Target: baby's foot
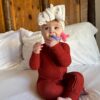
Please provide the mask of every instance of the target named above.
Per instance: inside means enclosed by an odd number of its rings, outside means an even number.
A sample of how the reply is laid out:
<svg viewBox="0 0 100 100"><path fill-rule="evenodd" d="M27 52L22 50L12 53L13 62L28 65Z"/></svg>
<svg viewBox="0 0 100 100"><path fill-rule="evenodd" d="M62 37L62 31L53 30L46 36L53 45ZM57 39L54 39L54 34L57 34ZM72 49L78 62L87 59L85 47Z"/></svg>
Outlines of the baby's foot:
<svg viewBox="0 0 100 100"><path fill-rule="evenodd" d="M85 90L87 89L83 89L80 95L88 95L89 93Z"/></svg>
<svg viewBox="0 0 100 100"><path fill-rule="evenodd" d="M72 100L72 99L68 97L66 98L58 97L57 100Z"/></svg>

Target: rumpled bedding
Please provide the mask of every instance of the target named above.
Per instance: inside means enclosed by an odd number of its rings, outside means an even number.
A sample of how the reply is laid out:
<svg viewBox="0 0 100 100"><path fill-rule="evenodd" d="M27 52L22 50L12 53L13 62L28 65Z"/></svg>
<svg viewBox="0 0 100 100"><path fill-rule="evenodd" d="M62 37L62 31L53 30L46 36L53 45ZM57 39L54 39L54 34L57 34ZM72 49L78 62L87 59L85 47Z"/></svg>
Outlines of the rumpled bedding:
<svg viewBox="0 0 100 100"><path fill-rule="evenodd" d="M28 70L23 69L22 64L20 64L15 66L18 66L13 69L6 71L0 72L0 100L44 100L37 94L36 89L36 83L38 75L37 72L38 71ZM69 68L69 72L73 71L73 70L81 72L84 76L85 80L85 87L89 94L90 95L82 96L81 96L79 100L100 100L100 64L95 64L97 65L81 65L73 66Z"/></svg>

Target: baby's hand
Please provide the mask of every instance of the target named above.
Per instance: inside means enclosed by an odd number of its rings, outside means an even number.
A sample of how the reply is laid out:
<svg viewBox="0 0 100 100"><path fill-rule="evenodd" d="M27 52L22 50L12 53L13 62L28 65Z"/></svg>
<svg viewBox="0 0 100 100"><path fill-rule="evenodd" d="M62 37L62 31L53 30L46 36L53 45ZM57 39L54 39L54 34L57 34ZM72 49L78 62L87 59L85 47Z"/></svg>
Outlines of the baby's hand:
<svg viewBox="0 0 100 100"><path fill-rule="evenodd" d="M35 43L35 45L33 47L33 52L37 54L39 54L42 49L43 45L40 43L39 42Z"/></svg>

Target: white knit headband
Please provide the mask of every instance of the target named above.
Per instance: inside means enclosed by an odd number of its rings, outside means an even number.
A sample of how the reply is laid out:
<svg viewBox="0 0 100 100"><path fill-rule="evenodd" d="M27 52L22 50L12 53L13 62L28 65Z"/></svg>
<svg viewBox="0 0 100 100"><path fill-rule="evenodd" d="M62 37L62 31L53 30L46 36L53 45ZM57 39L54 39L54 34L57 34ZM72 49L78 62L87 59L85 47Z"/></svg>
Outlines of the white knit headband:
<svg viewBox="0 0 100 100"><path fill-rule="evenodd" d="M65 16L65 5L60 5L54 6L51 4L50 3L50 8L46 8L45 11L44 11L40 13L39 12L38 21L38 25L40 25L40 26L44 24L47 24L47 22L51 21L56 19L61 22L63 29L64 29L65 24L64 26Z"/></svg>

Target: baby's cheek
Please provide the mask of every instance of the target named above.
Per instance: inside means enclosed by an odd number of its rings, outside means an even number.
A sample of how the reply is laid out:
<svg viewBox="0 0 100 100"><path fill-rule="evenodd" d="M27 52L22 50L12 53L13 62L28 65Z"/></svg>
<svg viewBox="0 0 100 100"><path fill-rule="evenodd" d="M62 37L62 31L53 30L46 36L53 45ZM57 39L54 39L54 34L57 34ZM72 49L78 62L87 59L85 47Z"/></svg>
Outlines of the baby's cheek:
<svg viewBox="0 0 100 100"><path fill-rule="evenodd" d="M48 33L46 35L48 39L50 37L50 33Z"/></svg>
<svg viewBox="0 0 100 100"><path fill-rule="evenodd" d="M58 32L56 36L59 37L61 36L61 32Z"/></svg>
<svg viewBox="0 0 100 100"><path fill-rule="evenodd" d="M44 39L48 39L49 38L49 34L43 34Z"/></svg>

